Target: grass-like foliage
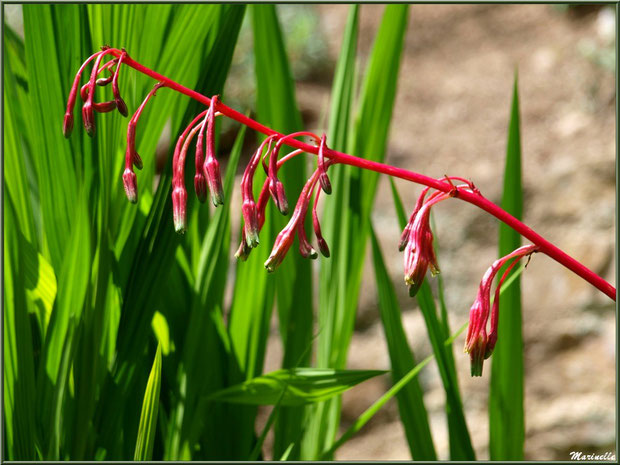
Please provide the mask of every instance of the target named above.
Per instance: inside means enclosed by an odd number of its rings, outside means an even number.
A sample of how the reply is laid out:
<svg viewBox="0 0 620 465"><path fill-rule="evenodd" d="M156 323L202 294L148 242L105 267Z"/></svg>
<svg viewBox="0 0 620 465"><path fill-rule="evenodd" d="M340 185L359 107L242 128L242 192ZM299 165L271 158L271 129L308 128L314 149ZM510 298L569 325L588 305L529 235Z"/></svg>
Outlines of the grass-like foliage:
<svg viewBox="0 0 620 465"><path fill-rule="evenodd" d="M431 206L449 198L473 203L506 223L500 230L500 258L485 275L471 313L466 346L476 376L495 348L490 393L491 459L523 459L523 370L519 278L522 268L506 274L520 259L538 251L560 262L615 299L615 289L521 223L520 150L518 96L515 82L502 209L484 198L471 182L454 176L436 179L384 165L410 7L398 4L386 6L368 58L361 72L357 60L359 6L352 4L335 72L325 136L310 135L311 144L285 136L305 130L295 96L295 85L275 5L24 4L24 39L4 26L4 450L6 460L34 460L328 460L394 396L413 460L436 460L437 456L418 374L428 363L436 362L445 392L450 458L475 460L461 398L455 363L468 363L466 356L454 360L452 342L466 327L451 331L441 283L434 296L425 271L438 272L439 262L429 222ZM409 220L393 183L394 202L404 233L405 279L423 314L433 354L421 361L416 358L404 332L399 303L370 220L380 172L427 185ZM389 371L346 369L369 243L378 292L378 304L391 366ZM252 118L225 105L223 90L245 16L252 30L257 104ZM341 434L341 394L375 376L389 376L393 385ZM227 153L216 152L223 117L240 122L232 149ZM279 337L283 351L280 370L263 373L268 338ZM243 149L249 127L269 149L261 163L261 150L246 164ZM238 172L243 172L243 207L232 202ZM263 429L256 427L258 406L273 406ZM198 140L195 175L184 163L194 160L194 150L187 151L191 139ZM273 444L269 457L263 457L265 437L273 430ZM309 243L316 237L322 255L315 268L309 259L319 255ZM163 169L155 169L158 150L167 161ZM81 79L73 80L79 67L91 55ZM277 317L279 334L270 336L271 321ZM491 296L491 283L501 270L497 291ZM236 217L243 218L243 231L233 231ZM202 204L210 193L216 208ZM522 236L534 244L519 249ZM315 210L320 189L323 209ZM318 155L314 174L308 165ZM230 242L243 236L240 248ZM74 115L72 99L81 103Z"/></svg>

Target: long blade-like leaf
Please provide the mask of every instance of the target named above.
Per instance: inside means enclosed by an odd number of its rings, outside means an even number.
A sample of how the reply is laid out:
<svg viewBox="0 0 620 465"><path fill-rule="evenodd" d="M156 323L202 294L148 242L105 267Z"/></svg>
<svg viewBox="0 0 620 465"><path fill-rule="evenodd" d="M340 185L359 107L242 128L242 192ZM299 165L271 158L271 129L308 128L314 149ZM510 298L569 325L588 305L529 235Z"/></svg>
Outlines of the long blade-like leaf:
<svg viewBox="0 0 620 465"><path fill-rule="evenodd" d="M151 460L156 431L160 392L161 378L161 366L162 362L161 345L158 344L153 366L149 376L144 396L139 424L138 434L134 456L134 460L138 461Z"/></svg>
<svg viewBox="0 0 620 465"><path fill-rule="evenodd" d="M395 384L409 371L415 366L414 355L408 343L402 324L400 306L393 286L390 280L375 233L371 226L371 239L374 267L379 299L379 308L392 368L392 377ZM399 393L397 397L401 421L404 428L413 460L436 460L436 456L426 410L423 399L423 391L415 378Z"/></svg>
<svg viewBox="0 0 620 465"><path fill-rule="evenodd" d="M325 317L320 323L325 336L320 338L317 359L320 366L344 367L352 335L357 306L368 234L370 211L373 205L378 178L376 173L370 173L346 167L341 176L336 175L333 195L328 201L324 217L326 225L325 237L333 251L332 256L326 266L331 270L322 272L320 282L321 314ZM348 148L349 153L382 162L386 151L388 135L396 91L402 51L408 16L408 5L387 5L379 28L363 81L359 107L353 133ZM326 445L332 441L338 425L340 408L337 400L325 406L325 411L317 417L319 439L316 454L320 454ZM347 129L341 125L342 131Z"/></svg>
<svg viewBox="0 0 620 465"><path fill-rule="evenodd" d="M473 460L475 456L465 418L458 385L458 380L453 356L451 343L447 345L441 342L448 337L447 316L442 308L444 314L441 321L438 316L434 298L429 283L425 280L422 284L416 297L423 315L433 350L437 358L438 367L446 395L449 438L450 442L450 455L452 459ZM394 183L392 183L392 193L394 203L401 229L404 228L407 220L401 198ZM440 293L440 301L444 300Z"/></svg>
<svg viewBox="0 0 620 465"><path fill-rule="evenodd" d="M524 383L524 371L520 283L519 278L501 298L499 308L500 313L497 343L493 354L489 400L489 447L491 460L523 460L523 451L525 434L523 397ZM518 88L515 74L508 136L503 196L501 207L520 220L522 214L521 155ZM513 251L521 245L521 236L502 222L499 234L499 256L503 256Z"/></svg>
<svg viewBox="0 0 620 465"><path fill-rule="evenodd" d="M340 370L309 368L295 368L291 369L282 369L263 375L215 393L209 398L213 400L254 405L274 405L279 402L284 406L297 406L325 400L342 393L358 384L371 378L386 373L385 371L375 370Z"/></svg>

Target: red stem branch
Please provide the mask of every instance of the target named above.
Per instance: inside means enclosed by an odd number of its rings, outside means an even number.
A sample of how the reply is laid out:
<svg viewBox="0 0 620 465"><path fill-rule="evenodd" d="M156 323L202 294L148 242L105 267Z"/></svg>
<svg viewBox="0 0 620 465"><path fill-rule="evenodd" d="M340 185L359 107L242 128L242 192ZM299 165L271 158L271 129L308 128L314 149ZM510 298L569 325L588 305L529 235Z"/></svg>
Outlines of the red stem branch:
<svg viewBox="0 0 620 465"><path fill-rule="evenodd" d="M516 218L508 213L492 202L480 195L460 190L457 197L481 208L509 226L538 247L540 252L545 254L570 270L588 282L615 301L616 297L616 289L605 280L538 234ZM337 163L341 163L403 179L427 186L448 193L452 188L449 184L424 175L381 163L368 160L326 148L324 155ZM168 87L208 106L210 105L211 99L193 90L181 85L126 56L122 63L148 76L164 83ZM224 115L250 128L267 135L275 135L279 138L286 136L219 102L216 109ZM318 147L307 144L289 137L285 144L318 156ZM111 49L108 53L120 57L122 51L115 49Z"/></svg>

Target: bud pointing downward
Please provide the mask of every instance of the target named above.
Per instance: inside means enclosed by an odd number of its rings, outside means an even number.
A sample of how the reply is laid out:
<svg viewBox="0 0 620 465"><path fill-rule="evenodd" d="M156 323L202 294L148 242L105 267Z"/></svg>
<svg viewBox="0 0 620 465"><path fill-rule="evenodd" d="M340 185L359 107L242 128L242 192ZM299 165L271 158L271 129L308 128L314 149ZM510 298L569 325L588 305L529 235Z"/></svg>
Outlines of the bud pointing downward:
<svg viewBox="0 0 620 465"><path fill-rule="evenodd" d="M69 138L72 132L74 123L74 118L72 113L66 113L64 118L63 125L63 134L65 138Z"/></svg>
<svg viewBox="0 0 620 465"><path fill-rule="evenodd" d="M183 234L186 230L186 214L187 192L183 187L178 186L174 188L172 193L173 213L174 226L177 233Z"/></svg>
<svg viewBox="0 0 620 465"><path fill-rule="evenodd" d="M123 174L123 182L126 195L128 199L131 203L137 203L137 180L136 175L130 168L126 168Z"/></svg>

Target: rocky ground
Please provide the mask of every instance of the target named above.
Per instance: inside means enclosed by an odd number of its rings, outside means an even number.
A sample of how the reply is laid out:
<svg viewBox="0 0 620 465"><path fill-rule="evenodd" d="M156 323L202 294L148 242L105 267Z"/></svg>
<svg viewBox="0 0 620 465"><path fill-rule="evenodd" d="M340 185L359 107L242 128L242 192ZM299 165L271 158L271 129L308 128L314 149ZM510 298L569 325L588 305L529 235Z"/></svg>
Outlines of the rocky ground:
<svg viewBox="0 0 620 465"><path fill-rule="evenodd" d="M514 72L518 69L523 153L524 222L611 282L615 284L615 97L613 67L614 15L611 9L596 7L561 9L545 5L414 5L411 10L387 159L389 163L438 177L447 173L471 178L489 199L500 202L508 120ZM615 447L615 306L610 300L547 257L535 256L522 278L526 375L526 458L532 460L568 460L570 451L613 452ZM434 211L452 327L457 328L465 322L481 276L496 256L498 223L468 204L446 201ZM373 221L379 233L391 274L400 291L407 333L418 360L431 352L422 317L402 285L402 256L396 252L398 230L387 181L380 184ZM410 457L395 403L391 403L337 453L338 460L406 460ZM380 325L372 273L367 270L354 335L348 367L389 369L389 362ZM455 353L467 419L478 458L488 459L488 366L483 378L470 379L468 357L462 354L463 335L455 341ZM434 364L420 374L439 458L449 459L442 386ZM386 377L367 382L344 395L343 426L349 424L390 386ZM329 98L330 81L308 80L298 83L298 98L311 127L318 120ZM317 10L331 59L336 59L348 7L322 4ZM370 5L362 7L360 45L363 56L369 51L383 6ZM420 188L398 182L401 194L411 208ZM268 369L277 367L280 359L276 341L269 348Z"/></svg>

